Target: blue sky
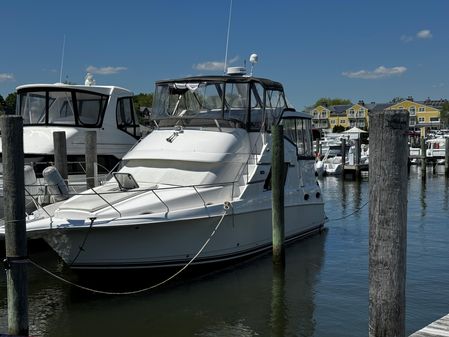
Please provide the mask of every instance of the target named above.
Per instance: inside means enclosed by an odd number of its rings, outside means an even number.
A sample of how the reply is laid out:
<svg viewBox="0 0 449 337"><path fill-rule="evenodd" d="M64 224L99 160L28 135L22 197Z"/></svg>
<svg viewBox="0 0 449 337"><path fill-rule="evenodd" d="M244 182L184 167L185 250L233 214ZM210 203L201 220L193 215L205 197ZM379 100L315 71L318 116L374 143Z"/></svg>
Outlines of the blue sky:
<svg viewBox="0 0 449 337"><path fill-rule="evenodd" d="M282 82L289 99L299 110L322 97L348 98L355 102L362 98L366 102L385 102L397 96L403 97L412 96L416 99L435 98L449 98L449 0L272 0L233 0L228 57L233 66L241 66L252 52L260 56L254 75ZM94 73L97 84L123 86L137 93L154 91L155 80L195 75L222 74L230 0L161 0L113 2L109 1L65 1L5 0L1 2L0 93L4 98L19 85L31 83L54 83L59 81L64 35L66 39L62 79L82 84L87 70Z"/></svg>

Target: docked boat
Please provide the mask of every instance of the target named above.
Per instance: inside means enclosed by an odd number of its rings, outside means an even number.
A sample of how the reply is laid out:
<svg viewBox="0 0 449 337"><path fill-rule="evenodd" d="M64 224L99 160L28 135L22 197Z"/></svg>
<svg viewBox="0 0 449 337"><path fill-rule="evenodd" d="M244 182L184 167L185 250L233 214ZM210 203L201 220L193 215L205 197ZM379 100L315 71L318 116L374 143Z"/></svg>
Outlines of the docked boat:
<svg viewBox="0 0 449 337"><path fill-rule="evenodd" d="M230 261L270 249L272 241L271 214L272 195L271 188L271 125L280 123L284 126L285 190L285 235L288 242L317 232L323 227L325 218L323 197L315 176L311 131L311 116L289 108L282 85L271 80L245 75L243 68L232 70L232 75L192 77L156 82L152 117L157 127L124 156L120 168L108 182L53 206L52 210L38 211L27 221L28 238L43 238L72 269L110 269L171 267L192 264L203 264Z"/></svg>
<svg viewBox="0 0 449 337"><path fill-rule="evenodd" d="M57 131L64 131L66 135L68 174L73 176L85 174L85 139L87 130L94 130L97 134L98 173L106 173L112 169L137 141L140 136L139 126L133 107L133 93L126 89L115 86L103 86L95 85L91 77L84 85L70 85L61 83L51 84L38 84L22 85L17 88L17 97L16 114L23 116L23 139L25 170L25 183L34 195L44 183L38 179L42 176L43 170L54 162L54 152L53 133ZM0 164L0 181L2 181L2 168ZM0 140L0 158L1 156L1 138ZM0 194L3 195L1 186Z"/></svg>

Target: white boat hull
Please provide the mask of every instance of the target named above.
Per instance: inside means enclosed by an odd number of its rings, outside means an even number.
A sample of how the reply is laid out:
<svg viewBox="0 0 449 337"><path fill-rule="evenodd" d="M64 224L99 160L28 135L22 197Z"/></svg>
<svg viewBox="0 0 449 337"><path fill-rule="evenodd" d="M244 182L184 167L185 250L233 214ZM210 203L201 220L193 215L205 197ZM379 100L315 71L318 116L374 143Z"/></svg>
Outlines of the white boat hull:
<svg viewBox="0 0 449 337"><path fill-rule="evenodd" d="M155 217L121 225L93 225L94 230L90 230L88 226L82 226L77 230L72 227L53 229L50 236L44 236L45 240L63 259L73 269L112 269L169 267L185 265L199 250L209 237L223 215L216 214L210 217L189 218L168 220ZM272 240L271 209L265 209L254 212L235 214L229 211L215 234L200 256L195 260L193 264L205 264L242 258L270 248ZM322 228L324 217L322 203L309 204L285 207L285 233L287 241L293 239L308 235ZM215 205L215 214L219 211Z"/></svg>

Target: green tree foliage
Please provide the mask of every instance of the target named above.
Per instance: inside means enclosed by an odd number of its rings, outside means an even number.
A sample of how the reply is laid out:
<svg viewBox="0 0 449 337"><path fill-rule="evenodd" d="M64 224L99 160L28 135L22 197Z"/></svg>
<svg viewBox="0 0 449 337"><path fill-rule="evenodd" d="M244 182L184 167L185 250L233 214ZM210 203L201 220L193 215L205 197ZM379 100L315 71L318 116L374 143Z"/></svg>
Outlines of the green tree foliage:
<svg viewBox="0 0 449 337"><path fill-rule="evenodd" d="M404 101L405 99L401 97L395 97L389 102L393 104L394 104Z"/></svg>
<svg viewBox="0 0 449 337"><path fill-rule="evenodd" d="M343 126L339 125L335 125L332 130L333 133L340 133L345 131L347 129Z"/></svg>
<svg viewBox="0 0 449 337"><path fill-rule="evenodd" d="M340 105L345 105L352 104L352 103L349 99L333 98L328 98L322 97L315 102L314 107L320 106L321 105L325 106Z"/></svg>
<svg viewBox="0 0 449 337"><path fill-rule="evenodd" d="M4 98L3 99L2 95L0 95L0 115L3 115L5 110L5 103L6 105Z"/></svg>
<svg viewBox="0 0 449 337"><path fill-rule="evenodd" d="M444 127L448 127L449 125L449 102L445 102L442 106L441 110L440 111L440 119L444 126Z"/></svg>
<svg viewBox="0 0 449 337"><path fill-rule="evenodd" d="M146 107L150 108L152 107L153 99L153 94L151 93L146 93L148 94L143 93L139 93L139 94L134 96L133 98L133 102L136 113L138 117L140 125L141 124L145 124L144 121L144 116L141 114L140 109L142 107Z"/></svg>
<svg viewBox="0 0 449 337"><path fill-rule="evenodd" d="M5 113L8 114L14 114L16 109L16 103L17 93L13 92L15 93L11 93L6 97L5 102Z"/></svg>

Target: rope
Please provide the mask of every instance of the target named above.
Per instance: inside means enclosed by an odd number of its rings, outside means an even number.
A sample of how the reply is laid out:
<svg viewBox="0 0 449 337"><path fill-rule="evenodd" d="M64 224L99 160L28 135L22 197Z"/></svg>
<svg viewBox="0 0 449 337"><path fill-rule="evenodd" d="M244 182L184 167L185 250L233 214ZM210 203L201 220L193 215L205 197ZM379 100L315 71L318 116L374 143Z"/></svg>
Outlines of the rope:
<svg viewBox="0 0 449 337"><path fill-rule="evenodd" d="M78 288L91 292L99 294L110 295L132 295L145 292L156 288L163 285L171 280L177 276L193 263L206 247L219 228L223 220L226 215L229 208L230 204L229 202L225 202L224 206L225 210L217 224L208 238L204 243L199 250L186 265L164 280L151 286L141 289L132 291L118 292L113 292L100 290L87 287L77 284L66 279L54 273L30 259L27 260L34 266L42 271L59 280L63 282Z"/></svg>
<svg viewBox="0 0 449 337"><path fill-rule="evenodd" d="M369 202L370 201L368 201L351 213L345 216L339 218L333 219L328 219L324 222L326 223L328 222L342 220L351 216L358 212L366 206Z"/></svg>
<svg viewBox="0 0 449 337"><path fill-rule="evenodd" d="M95 219L93 216L92 218L90 218L91 221L88 229L86 233L83 241L81 245L80 247L79 245L79 250L77 254L70 264L70 266L73 266L74 262L75 263L79 256L82 251L84 251L84 246L86 242L94 223Z"/></svg>

